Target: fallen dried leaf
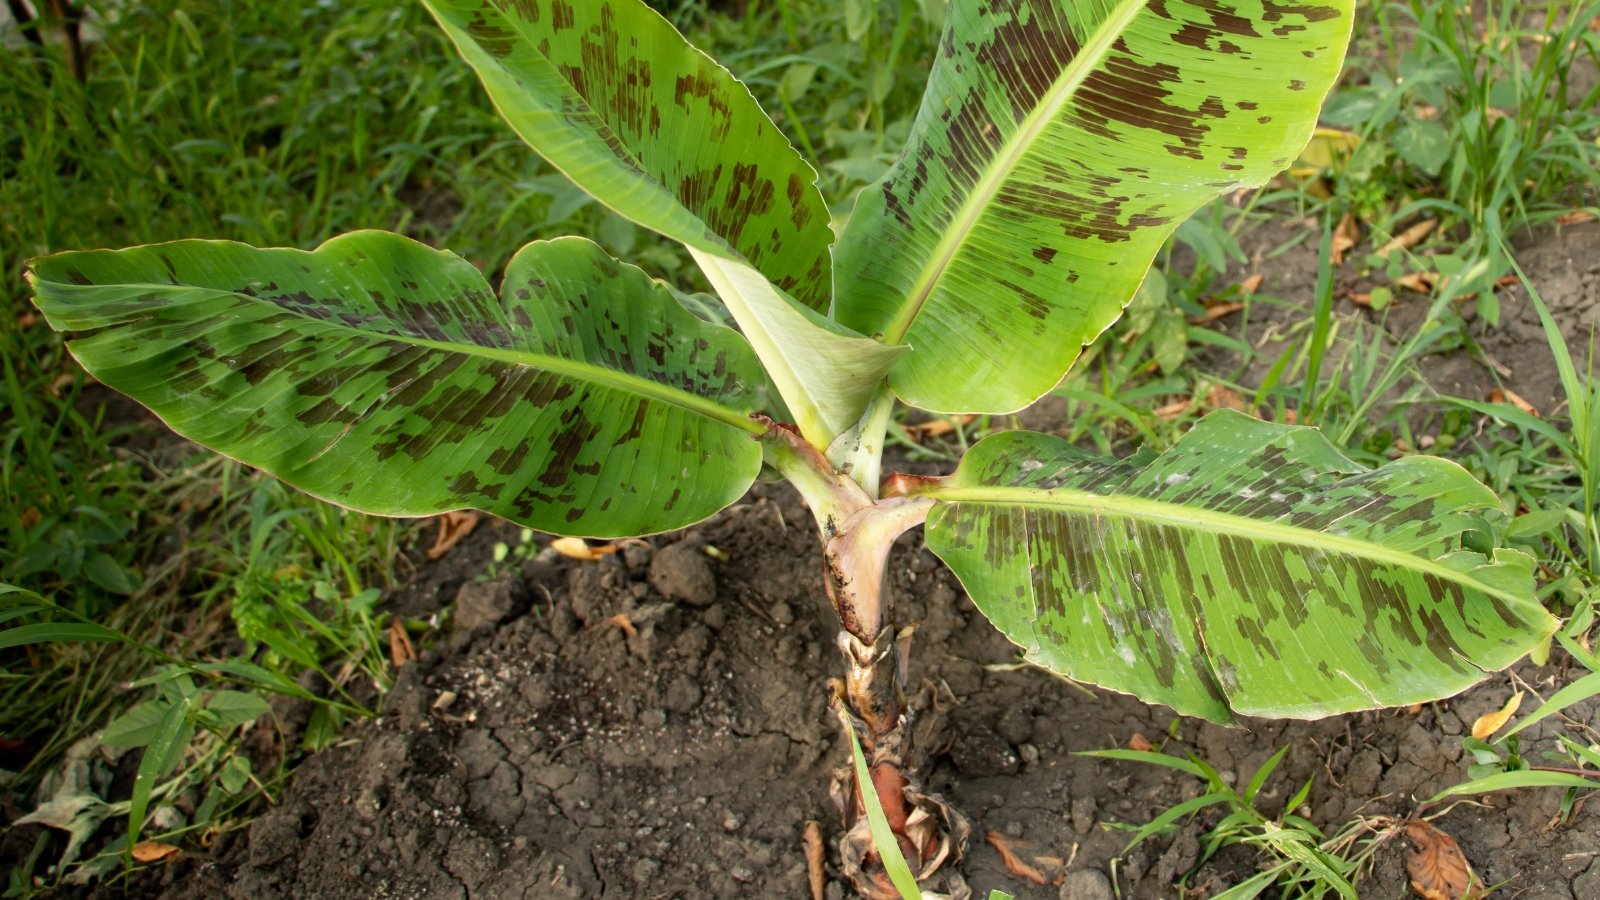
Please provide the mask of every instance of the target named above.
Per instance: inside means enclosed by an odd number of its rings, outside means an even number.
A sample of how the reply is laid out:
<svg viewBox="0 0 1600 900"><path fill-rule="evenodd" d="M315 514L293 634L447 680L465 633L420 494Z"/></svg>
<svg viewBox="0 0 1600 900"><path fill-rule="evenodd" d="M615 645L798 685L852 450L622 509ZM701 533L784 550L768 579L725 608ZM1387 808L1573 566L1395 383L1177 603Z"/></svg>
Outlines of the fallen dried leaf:
<svg viewBox="0 0 1600 900"><path fill-rule="evenodd" d="M630 638L636 637L638 632L635 626L626 613L618 613L605 620L604 624L616 626L626 634Z"/></svg>
<svg viewBox="0 0 1600 900"><path fill-rule="evenodd" d="M1256 273L1249 276L1240 283L1239 288L1242 295L1249 296L1253 295L1257 292L1264 281L1264 273Z"/></svg>
<svg viewBox="0 0 1600 900"><path fill-rule="evenodd" d="M130 852L134 860L141 863L152 863L173 857L181 852L179 847L153 840L139 842Z"/></svg>
<svg viewBox="0 0 1600 900"><path fill-rule="evenodd" d="M1142 733L1136 732L1128 739L1127 745L1129 749L1142 752L1147 752L1154 749L1154 746Z"/></svg>
<svg viewBox="0 0 1600 900"><path fill-rule="evenodd" d="M1169 421L1176 419L1190 409L1192 401L1186 399L1172 402L1154 410L1153 413L1158 420Z"/></svg>
<svg viewBox="0 0 1600 900"><path fill-rule="evenodd" d="M1403 288L1417 293L1428 294L1432 292L1440 277L1436 272L1413 272L1404 274L1395 280L1395 284Z"/></svg>
<svg viewBox="0 0 1600 900"><path fill-rule="evenodd" d="M1370 293L1364 292L1352 292L1347 295L1347 299L1359 306L1366 308L1370 308L1372 306Z"/></svg>
<svg viewBox="0 0 1600 900"><path fill-rule="evenodd" d="M1236 301L1215 303L1207 306L1204 313L1189 320L1190 324L1197 325L1203 325L1245 309L1245 303Z"/></svg>
<svg viewBox="0 0 1600 900"><path fill-rule="evenodd" d="M1289 170L1293 177L1308 177L1323 169L1331 168L1351 154L1360 143L1360 136L1352 132L1326 127L1319 127L1314 130L1313 136Z"/></svg>
<svg viewBox="0 0 1600 900"><path fill-rule="evenodd" d="M1496 711L1484 714L1475 720L1471 729L1472 736L1479 740L1486 740L1505 725L1515 714L1519 707L1524 693L1519 690L1511 696L1502 708Z"/></svg>
<svg viewBox="0 0 1600 900"><path fill-rule="evenodd" d="M407 633L402 620L399 616L394 616L389 627L389 648L393 667L397 669L415 660L417 655L414 646Z"/></svg>
<svg viewBox="0 0 1600 900"><path fill-rule="evenodd" d="M1332 238L1330 252L1330 261L1336 266L1342 262L1345 253L1355 247L1360 242L1360 229L1358 223L1350 213L1346 213L1342 218L1337 227Z"/></svg>
<svg viewBox="0 0 1600 900"><path fill-rule="evenodd" d="M1000 833L992 830L986 833L986 841L996 849L1008 871L1013 875L1043 886L1050 883L1050 879L1036 867L1023 860L1012 845L1011 841Z"/></svg>
<svg viewBox="0 0 1600 900"><path fill-rule="evenodd" d="M1394 251L1408 249L1416 244L1430 233L1440 222L1436 219L1426 219L1409 227L1382 245L1376 252L1377 257L1386 258Z"/></svg>
<svg viewBox="0 0 1600 900"><path fill-rule="evenodd" d="M611 545L591 546L581 538L571 537L561 537L552 541L550 547L563 556L584 561L595 561L605 555L615 553L617 548Z"/></svg>
<svg viewBox="0 0 1600 900"><path fill-rule="evenodd" d="M1497 387L1491 390L1488 398L1491 403L1508 403L1525 413L1536 418L1541 417L1537 409L1529 402L1514 392L1508 389Z"/></svg>
<svg viewBox="0 0 1600 900"><path fill-rule="evenodd" d="M1217 409L1228 409L1248 413L1249 409L1245 400L1239 393L1218 383L1210 389L1205 400L1204 405Z"/></svg>
<svg viewBox="0 0 1600 900"><path fill-rule="evenodd" d="M1561 215L1556 218L1556 222L1561 225L1571 225L1595 220L1597 216L1595 213L1588 210L1576 210Z"/></svg>
<svg viewBox="0 0 1600 900"><path fill-rule="evenodd" d="M926 438L942 436L954 432L958 424L965 426L975 419L975 415L967 414L953 418L941 418L919 423L904 426L906 432L912 441L920 442Z"/></svg>
<svg viewBox="0 0 1600 900"><path fill-rule="evenodd" d="M826 879L825 864L825 851L820 823L815 820L808 820L805 825L803 835L803 848L805 857L812 900L824 900Z"/></svg>
<svg viewBox="0 0 1600 900"><path fill-rule="evenodd" d="M1406 869L1413 889L1426 900L1478 900L1488 895L1481 882L1462 853L1455 839L1427 822L1418 820L1405 823L1405 835L1409 845L1406 856Z"/></svg>
<svg viewBox="0 0 1600 900"><path fill-rule="evenodd" d="M437 560L462 541L477 525L480 516L475 512L462 510L445 512L437 517L438 529L434 543L426 552L426 557L430 560Z"/></svg>

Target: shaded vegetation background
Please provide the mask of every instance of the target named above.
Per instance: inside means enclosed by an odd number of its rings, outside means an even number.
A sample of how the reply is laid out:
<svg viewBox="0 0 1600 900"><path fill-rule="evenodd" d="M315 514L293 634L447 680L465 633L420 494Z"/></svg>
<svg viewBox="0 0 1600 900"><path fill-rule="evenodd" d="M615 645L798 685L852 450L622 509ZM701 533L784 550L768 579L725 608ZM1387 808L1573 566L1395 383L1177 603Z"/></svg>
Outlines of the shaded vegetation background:
<svg viewBox="0 0 1600 900"><path fill-rule="evenodd" d="M51 252L205 236L304 249L354 228L387 228L454 251L492 273L532 239L579 232L657 275L702 288L683 254L590 201L515 139L419 4L158 2L85 4L83 80L74 74L58 20L0 29L0 373L0 579L60 605L27 621L93 621L126 635L125 643L37 643L0 650L0 806L11 822L62 790L72 749L141 702L159 703L179 684L321 698L302 743L274 748L275 769L245 768L237 723L199 719L149 833L189 841L238 824L281 786L298 753L335 741L344 723L371 710L392 679L391 631L379 590L407 576L422 525L362 516L319 503L168 434L138 407L86 379L29 304L25 260ZM1452 454L1503 493L1513 538L1542 556L1549 600L1576 638L1588 634L1600 548L1594 529L1592 455L1561 447L1561 430L1504 415L1485 429L1484 396L1441 398L1417 372L1431 353L1473 353L1497 323L1515 248L1593 213L1600 189L1599 3L1364 4L1348 70L1323 119L1341 133L1323 141L1299 174L1252 196L1228 198L1183 227L1129 314L1057 391L1050 410L1058 430L1112 453L1169 441L1207 408L1235 405L1324 425L1352 454L1369 462L1422 448ZM942 16L943 0L659 0L654 4L740 77L811 160L837 216L891 163L915 110ZM1241 272L1297 248L1346 244L1346 266L1326 273L1317 309L1294 308L1239 285ZM1007 423L963 420L895 427L906 458L948 463L978 431ZM14 894L51 880L61 836L40 834L8 849ZM117 808L99 812L108 825L82 856L104 875L122 867ZM1250 319L1278 321L1294 340L1272 357L1244 337ZM140 754L124 753L102 797L126 799ZM440 634L440 621L398 621L422 645ZM1381 255L1373 251L1427 219L1428 232ZM1580 369L1590 361L1588 334L1568 334ZM1414 313L1388 321L1399 297Z"/></svg>

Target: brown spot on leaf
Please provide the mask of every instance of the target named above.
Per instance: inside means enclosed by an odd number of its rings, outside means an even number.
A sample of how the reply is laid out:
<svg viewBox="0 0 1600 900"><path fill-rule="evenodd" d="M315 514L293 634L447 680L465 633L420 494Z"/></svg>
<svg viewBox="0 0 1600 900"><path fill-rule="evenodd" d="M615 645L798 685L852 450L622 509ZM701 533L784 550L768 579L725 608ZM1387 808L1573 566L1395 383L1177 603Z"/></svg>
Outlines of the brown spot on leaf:
<svg viewBox="0 0 1600 900"><path fill-rule="evenodd" d="M558 33L562 31L573 27L575 21L574 10L572 6L563 0L553 0L552 7L552 25L553 31Z"/></svg>

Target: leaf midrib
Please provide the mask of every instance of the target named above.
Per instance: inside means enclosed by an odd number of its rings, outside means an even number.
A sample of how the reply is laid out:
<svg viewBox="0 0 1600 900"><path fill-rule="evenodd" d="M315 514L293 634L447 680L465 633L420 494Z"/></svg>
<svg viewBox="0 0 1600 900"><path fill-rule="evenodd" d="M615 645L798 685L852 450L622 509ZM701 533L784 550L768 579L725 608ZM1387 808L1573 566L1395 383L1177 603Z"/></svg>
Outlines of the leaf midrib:
<svg viewBox="0 0 1600 900"><path fill-rule="evenodd" d="M1049 489L988 486L937 487L925 493L943 502L1012 507L1030 507L1163 523L1211 534L1223 534L1353 556L1432 574L1518 607L1526 606L1529 601L1486 584L1434 560L1367 541L1331 533L1146 498L1102 495L1070 488ZM1485 565L1494 561L1486 557Z"/></svg>
<svg viewBox="0 0 1600 900"><path fill-rule="evenodd" d="M526 351L436 340L409 335L359 329L340 322L315 317L239 291L194 285L122 282L115 286L141 290L170 292L175 287L229 297L250 305L263 305L334 330L374 340L391 340L425 348L495 360L593 383L685 409L754 434L761 434L765 428L742 412L709 399L644 377L577 360Z"/></svg>
<svg viewBox="0 0 1600 900"><path fill-rule="evenodd" d="M1134 17L1145 8L1147 0L1124 0L1118 10L1104 20L1063 71L1046 95L1003 146L974 189L969 194L941 239L908 295L908 301L902 312L885 331L885 341L892 344L902 341L939 282L1005 180L1015 169L1033 142L1060 109L1075 96L1077 90L1093 69L1092 63L1098 64Z"/></svg>

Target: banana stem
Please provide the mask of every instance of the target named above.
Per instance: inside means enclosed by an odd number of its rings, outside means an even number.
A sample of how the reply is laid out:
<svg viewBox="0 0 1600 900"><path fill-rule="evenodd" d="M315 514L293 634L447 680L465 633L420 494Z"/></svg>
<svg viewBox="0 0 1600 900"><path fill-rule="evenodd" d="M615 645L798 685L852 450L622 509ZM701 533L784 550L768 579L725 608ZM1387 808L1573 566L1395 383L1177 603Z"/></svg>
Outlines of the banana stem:
<svg viewBox="0 0 1600 900"><path fill-rule="evenodd" d="M824 554L826 592L842 627L836 642L846 662L845 680L836 684L835 700L840 714L851 718L869 761L872 780L892 830L910 847L906 824L911 810L904 767L910 751L904 664L911 634L909 627L897 635L889 621L889 599L885 577L888 556L897 537L924 521L934 502L931 498L899 496L875 500L882 438L893 396L884 391L856 428L844 436L851 446L835 443L835 459L844 458L839 468L792 428L769 422L763 438L767 460L801 492L817 521ZM858 815L861 811L859 785L851 804Z"/></svg>

